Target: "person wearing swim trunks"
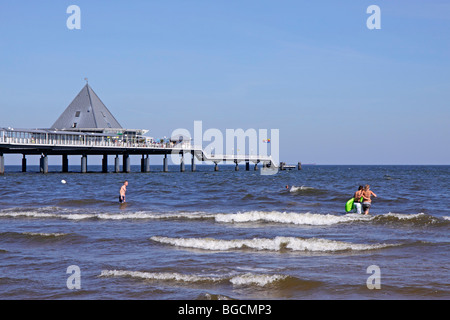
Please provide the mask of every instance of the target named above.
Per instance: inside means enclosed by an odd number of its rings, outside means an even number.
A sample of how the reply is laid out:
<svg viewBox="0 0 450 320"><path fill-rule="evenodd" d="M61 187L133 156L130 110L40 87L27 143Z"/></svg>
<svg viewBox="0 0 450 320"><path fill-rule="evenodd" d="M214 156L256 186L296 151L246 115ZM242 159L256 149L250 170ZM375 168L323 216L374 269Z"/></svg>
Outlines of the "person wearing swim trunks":
<svg viewBox="0 0 450 320"><path fill-rule="evenodd" d="M370 186L369 185L365 185L362 195L363 197L362 209L363 209L365 215L367 215L369 214L369 210L371 206L371 196L377 197L377 195L373 192L370 190Z"/></svg>
<svg viewBox="0 0 450 320"><path fill-rule="evenodd" d="M364 189L364 187L363 186L359 186L358 191L355 192L354 197L354 204L356 209L356 213L361 214L362 212L362 206L361 199Z"/></svg>
<svg viewBox="0 0 450 320"><path fill-rule="evenodd" d="M121 188L120 187L119 198L119 203L125 203L126 201L125 197L126 193L126 190L128 185L128 181L125 181Z"/></svg>

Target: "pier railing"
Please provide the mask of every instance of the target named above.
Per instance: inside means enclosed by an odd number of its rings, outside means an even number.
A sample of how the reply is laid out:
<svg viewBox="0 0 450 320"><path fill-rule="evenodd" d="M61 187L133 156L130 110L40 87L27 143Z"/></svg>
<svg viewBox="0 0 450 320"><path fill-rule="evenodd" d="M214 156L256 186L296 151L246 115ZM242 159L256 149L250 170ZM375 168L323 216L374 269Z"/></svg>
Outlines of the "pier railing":
<svg viewBox="0 0 450 320"><path fill-rule="evenodd" d="M256 155L230 154L229 155L225 154L213 154L207 155L205 152L204 156L205 160L214 162L215 161L249 161L253 162L260 161L270 161L272 158L269 156Z"/></svg>
<svg viewBox="0 0 450 320"><path fill-rule="evenodd" d="M148 140L144 137L140 136L135 136L129 137L121 135L78 132L66 132L47 130L29 130L11 129L0 129L0 144L8 145L36 147L43 146L85 147L132 148L172 149L189 150L193 150L196 148L188 141L184 141L179 143L169 142L160 143Z"/></svg>

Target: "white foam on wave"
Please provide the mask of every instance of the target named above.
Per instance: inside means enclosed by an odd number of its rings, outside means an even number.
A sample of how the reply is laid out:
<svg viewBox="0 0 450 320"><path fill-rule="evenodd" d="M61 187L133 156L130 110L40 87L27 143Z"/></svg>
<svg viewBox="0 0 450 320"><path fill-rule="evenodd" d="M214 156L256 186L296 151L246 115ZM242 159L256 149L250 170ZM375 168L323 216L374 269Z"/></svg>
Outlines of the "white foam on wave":
<svg viewBox="0 0 450 320"><path fill-rule="evenodd" d="M187 282L191 283L208 281L209 282L215 282L222 281L222 279L218 277L211 277L194 275L175 273L153 272L130 271L122 270L103 270L100 275L101 277L118 276L126 276L143 279L150 280L174 281L181 282Z"/></svg>
<svg viewBox="0 0 450 320"><path fill-rule="evenodd" d="M331 225L355 221L366 221L371 219L373 217L354 214L344 215L320 214L306 213L282 212L274 211L270 212L256 211L249 211L249 212L230 214L216 214L214 219L218 222L232 223L253 222L270 222L301 225L315 225L319 226L324 225Z"/></svg>
<svg viewBox="0 0 450 320"><path fill-rule="evenodd" d="M131 277L146 280L167 281L171 281L189 283L211 282L212 283L228 282L235 286L243 286L254 285L262 287L289 278L285 275L275 274L259 274L247 273L239 275L206 276L202 275L189 274L157 272L127 271L128 270L102 270L100 276L101 277Z"/></svg>
<svg viewBox="0 0 450 320"><path fill-rule="evenodd" d="M68 235L68 233L43 233L29 232L25 232L22 234L32 236L49 237L60 237Z"/></svg>
<svg viewBox="0 0 450 320"><path fill-rule="evenodd" d="M33 211L23 211L21 212L2 212L0 213L0 217L15 218L19 217L34 218L60 218L74 220L78 220L91 218L95 216L96 215L88 214L63 214L49 213Z"/></svg>
<svg viewBox="0 0 450 320"><path fill-rule="evenodd" d="M198 219L211 218L212 215L197 213L180 213L166 214L143 212L111 214L107 213L94 213L90 214L84 213L50 213L34 211L28 211L14 212L0 212L0 217L13 218L21 217L32 218L43 218L45 219L56 218L72 220L98 219L107 220L117 220L140 219Z"/></svg>
<svg viewBox="0 0 450 320"><path fill-rule="evenodd" d="M289 191L292 192L296 192L306 190L314 190L316 189L312 187L300 186L301 187L296 186L292 186Z"/></svg>
<svg viewBox="0 0 450 320"><path fill-rule="evenodd" d="M272 275L268 274L258 274L246 273L246 274L235 276L230 279L230 281L233 285L238 286L254 285L258 286L263 287L270 284L284 280L289 277L285 275L276 274Z"/></svg>
<svg viewBox="0 0 450 320"><path fill-rule="evenodd" d="M117 220L140 219L197 219L201 219L210 218L212 215L207 215L195 212L191 213L156 213L144 212L140 211L140 212L129 213L111 214L93 214L93 218L108 220Z"/></svg>
<svg viewBox="0 0 450 320"><path fill-rule="evenodd" d="M36 212L1 212L0 215L0 217L8 217L12 218L21 217L40 218L43 218L52 217L52 214Z"/></svg>
<svg viewBox="0 0 450 320"><path fill-rule="evenodd" d="M387 244L357 244L339 241L316 238L307 239L295 237L285 237L279 236L272 239L268 238L238 239L229 240L209 238L174 238L154 236L149 239L159 243L181 247L215 251L223 251L241 249L251 249L259 251L280 251L284 250L316 252L333 252L350 250L355 251L374 250L394 246Z"/></svg>
<svg viewBox="0 0 450 320"><path fill-rule="evenodd" d="M439 225L442 223L446 224L446 221L450 220L450 217L446 216L437 217L435 216L424 213L410 214L389 213L382 215L376 216L376 219L383 222L385 218L386 221L393 221L397 220L401 222L410 223L417 223L424 226L427 225Z"/></svg>
<svg viewBox="0 0 450 320"><path fill-rule="evenodd" d="M391 217L396 218L400 220L410 220L420 218L425 216L426 215L425 213L409 214L404 214L394 213L388 212L390 213L383 215L378 216L381 217Z"/></svg>

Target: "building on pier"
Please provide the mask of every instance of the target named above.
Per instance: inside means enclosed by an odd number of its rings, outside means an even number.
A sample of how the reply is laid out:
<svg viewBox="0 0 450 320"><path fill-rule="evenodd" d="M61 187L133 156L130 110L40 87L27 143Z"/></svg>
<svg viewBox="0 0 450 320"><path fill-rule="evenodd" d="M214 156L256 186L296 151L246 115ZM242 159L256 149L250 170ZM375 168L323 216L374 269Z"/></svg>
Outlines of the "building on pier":
<svg viewBox="0 0 450 320"><path fill-rule="evenodd" d="M87 82L83 88L50 128L51 130L60 131L67 131L73 133L84 133L105 134L108 136L119 136L120 140L127 141L137 141L142 142L149 139L143 135L149 131L142 129L124 129L90 86Z"/></svg>

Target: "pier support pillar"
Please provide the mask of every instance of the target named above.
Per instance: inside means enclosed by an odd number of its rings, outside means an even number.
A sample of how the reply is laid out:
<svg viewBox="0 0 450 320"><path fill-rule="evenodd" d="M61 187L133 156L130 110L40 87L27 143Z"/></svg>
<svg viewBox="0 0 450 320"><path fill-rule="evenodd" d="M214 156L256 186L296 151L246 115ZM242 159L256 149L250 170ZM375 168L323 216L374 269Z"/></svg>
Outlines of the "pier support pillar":
<svg viewBox="0 0 450 320"><path fill-rule="evenodd" d="M115 160L115 167L114 171L115 173L119 173L120 171L120 164L119 155L116 155Z"/></svg>
<svg viewBox="0 0 450 320"><path fill-rule="evenodd" d="M144 161L145 172L150 172L150 159L148 153Z"/></svg>
<svg viewBox="0 0 450 320"><path fill-rule="evenodd" d="M235 171L239 171L239 168L238 161L234 161L235 163Z"/></svg>
<svg viewBox="0 0 450 320"><path fill-rule="evenodd" d="M185 167L184 156L184 152L181 152L180 167L180 172L185 172Z"/></svg>
<svg viewBox="0 0 450 320"><path fill-rule="evenodd" d="M193 150L191 153L192 156L191 161L191 171L194 172L196 171L195 157L194 152Z"/></svg>
<svg viewBox="0 0 450 320"><path fill-rule="evenodd" d="M85 155L82 155L81 160L81 173L86 173L87 171L87 155L83 154Z"/></svg>
<svg viewBox="0 0 450 320"><path fill-rule="evenodd" d="M68 155L66 154L64 155L62 155L62 171L63 173L67 173L68 171Z"/></svg>
<svg viewBox="0 0 450 320"><path fill-rule="evenodd" d="M163 164L163 172L168 172L168 161L167 154L164 155Z"/></svg>
<svg viewBox="0 0 450 320"><path fill-rule="evenodd" d="M129 173L131 171L130 160L129 154L123 154L123 172L125 173Z"/></svg>
<svg viewBox="0 0 450 320"><path fill-rule="evenodd" d="M250 165L249 161L246 161L246 171L249 171Z"/></svg>
<svg viewBox="0 0 450 320"><path fill-rule="evenodd" d="M0 154L0 173L1 175L4 174L5 170L3 169L5 169L4 164L4 156L1 152Z"/></svg>
<svg viewBox="0 0 450 320"><path fill-rule="evenodd" d="M40 172L45 174L48 173L48 156L46 154L42 154L40 160Z"/></svg>
<svg viewBox="0 0 450 320"><path fill-rule="evenodd" d="M141 161L141 171L142 173L145 172L145 156L146 155L142 154Z"/></svg>
<svg viewBox="0 0 450 320"><path fill-rule="evenodd" d="M214 172L215 171L219 171L218 164L218 162L215 162Z"/></svg>
<svg viewBox="0 0 450 320"><path fill-rule="evenodd" d="M22 163L22 172L26 172L27 170L27 161L26 156L27 155L23 154Z"/></svg>
<svg viewBox="0 0 450 320"><path fill-rule="evenodd" d="M258 170L258 166L257 168L259 161L257 161L254 166L254 171L257 171Z"/></svg>
<svg viewBox="0 0 450 320"><path fill-rule="evenodd" d="M108 155L106 154L104 154L102 160L102 171L103 173L107 173L108 171Z"/></svg>

